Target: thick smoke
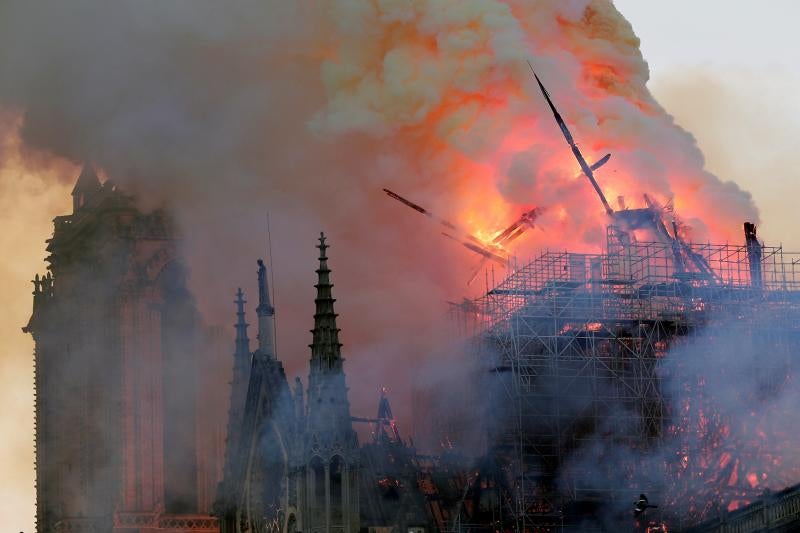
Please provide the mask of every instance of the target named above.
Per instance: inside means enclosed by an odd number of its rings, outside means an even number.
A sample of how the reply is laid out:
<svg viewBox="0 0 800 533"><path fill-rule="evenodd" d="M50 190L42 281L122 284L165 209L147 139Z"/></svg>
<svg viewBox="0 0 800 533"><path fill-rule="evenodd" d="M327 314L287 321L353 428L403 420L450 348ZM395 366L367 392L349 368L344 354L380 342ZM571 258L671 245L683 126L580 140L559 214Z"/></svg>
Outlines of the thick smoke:
<svg viewBox="0 0 800 533"><path fill-rule="evenodd" d="M460 2L458 10L449 2L379 3L380 8L354 3L334 16L340 40L334 54L323 63L322 71L328 103L312 124L317 132L357 132L392 139L416 161L424 163L424 175L398 175L397 184L417 191L422 184L431 195L449 197L460 220L480 234L488 235L527 205L549 206L551 214L544 226L563 228L569 237L537 238L538 245L598 245L598 228L605 224L600 209L586 210L599 204L588 186L575 178L576 166L531 79L527 61L533 62L590 156L597 159L606 151L613 152L613 164L599 173L608 198L626 195L628 205L641 205L641 194L648 193L663 201L671 200L694 229L692 238L732 237L741 217L757 217L749 196L730 183L723 183L703 170L703 159L691 136L676 126L647 90L648 71L631 28L609 2Z"/></svg>
<svg viewBox="0 0 800 533"><path fill-rule="evenodd" d="M723 511L739 508L771 491L776 491L795 484L800 474L797 445L792 429L800 422L795 406L800 399L796 367L791 353L792 335L781 317L749 316L736 319L724 318L686 338L677 339L659 368L665 413L664 433L652 445L635 448L619 440L619 428L598 427L586 444L567 460L560 478L564 488L578 485L585 491L602 491L610 487L630 494L630 501L618 500L604 509L601 518L613 529L630 524L632 503L640 492L646 492L661 510L650 513L650 518L664 517L674 526L696 524L699 520L716 518ZM634 413L623 411L622 405L608 405L610 416L635 421Z"/></svg>
<svg viewBox="0 0 800 533"><path fill-rule="evenodd" d="M232 295L238 284L250 289L250 314L255 306L255 258L266 255L267 237L266 218L270 214L280 353L292 372L305 373L313 304L317 232L325 229L332 239L331 262L352 380L365 382L352 392L375 404L381 377L401 359L413 359L425 354L442 309L448 271L419 276L423 262L414 255L455 261L464 256L454 250L436 253L441 242L434 236L418 245L406 236L408 223L391 224L387 206L378 193L382 173L401 164L395 156L380 157L380 144L365 137L357 142L335 142L312 135L308 123L325 102L320 85L320 61L325 49L320 14L300 4L275 3L232 6L149 3L115 7L92 3L38 7L21 4L6 5L3 22L1 99L4 105L23 115L19 132L27 148L80 162L90 160L124 188L137 194L147 208L166 204L176 212L184 230L195 291L206 319L224 324L233 321ZM413 340L400 342L385 332L394 331ZM408 389L407 377L396 371L403 389ZM73 180L76 175L66 172L61 179Z"/></svg>
<svg viewBox="0 0 800 533"><path fill-rule="evenodd" d="M265 255L267 212L271 225L279 354L291 373L305 373L312 309L316 236L321 228L329 234L331 263L354 410L372 412L380 384L389 384L403 428L409 428L407 395L413 370L441 345L444 300L459 300L477 258L444 239L418 215L385 198L379 190L387 186L420 201L486 238L534 204L548 207L539 231L531 233L515 252L523 256L545 246L599 248L605 221L597 199L583 181L530 76L527 59L536 67L590 160L612 151L612 160L598 175L609 199L625 194L628 205L638 206L645 191L663 203L671 200L697 239L737 239L742 218L758 219L748 194L706 172L693 138L675 125L646 89L648 71L632 29L608 0L367 2L331 0L324 2L197 3L7 2L0 7L0 108L18 116L24 167L35 168L45 158L93 163L148 207L166 205L176 213L184 232L193 288L206 320L224 324L233 321L232 296L238 284L249 290L251 318L255 297L255 258ZM74 180L75 173L62 173L60 180Z"/></svg>
<svg viewBox="0 0 800 533"><path fill-rule="evenodd" d="M679 124L691 131L702 147L710 169L719 175L725 176L752 190L754 198L762 213L770 213L759 227L759 235L779 237L786 250L800 250L800 241L793 230L800 222L800 214L795 209L796 196L793 186L796 181L795 170L798 165L794 143L800 125L796 119L798 103L791 99L782 98L783 94L797 92L797 81L788 74L765 66L749 72L722 67L663 72L649 84L660 102L672 113Z"/></svg>
<svg viewBox="0 0 800 533"><path fill-rule="evenodd" d="M252 257L264 254L266 211L271 211L276 280L286 348L304 346L313 258L312 239L318 228L328 229L333 240L332 264L342 300L345 338L365 354L350 365L425 351L425 344L400 347L384 333L393 329L431 331L445 294L459 294L472 258L380 195L380 187L389 186L423 200L480 234L489 235L531 203L549 207L545 231L531 236L521 254L544 245L599 245L604 220L590 189L575 176L575 165L532 82L526 61L533 61L591 158L610 150L614 156L601 178L610 199L624 193L633 206L644 191L675 205L700 238L734 236L741 219L758 216L747 194L703 171L703 159L691 137L674 125L645 88L648 74L631 27L609 2L329 2L322 3L164 4L153 2L119 5L88 2L52 5L13 3L4 5L0 62L0 103L22 113L21 136L27 146L78 162L90 160L148 205L168 204L179 213L189 242L193 276L204 311L221 320L232 286L252 279Z"/></svg>

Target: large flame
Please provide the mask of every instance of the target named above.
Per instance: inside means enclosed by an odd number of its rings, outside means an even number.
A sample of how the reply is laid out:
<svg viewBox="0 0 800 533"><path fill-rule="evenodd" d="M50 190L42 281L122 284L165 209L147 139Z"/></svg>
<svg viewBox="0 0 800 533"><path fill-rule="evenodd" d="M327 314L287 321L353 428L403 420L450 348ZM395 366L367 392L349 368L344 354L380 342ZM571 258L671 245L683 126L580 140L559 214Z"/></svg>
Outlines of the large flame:
<svg viewBox="0 0 800 533"><path fill-rule="evenodd" d="M354 3L334 0L328 3L334 26L327 44L330 54L321 67L328 100L313 125L322 134L363 133L391 140L392 148L418 163L419 174L388 177L399 191L424 190L436 204L485 241L535 204L549 208L541 223L546 232L527 237L528 247L598 247L608 221L600 202L583 176L533 81L526 61L531 61L549 89L590 163L610 151L613 159L597 173L602 188L612 205L622 195L628 207L641 207L645 192L661 203L671 202L691 229L690 239L737 240L741 220L758 218L748 194L708 173L692 136L679 128L651 96L646 86L648 70L631 27L607 0L561 2L439 1Z"/></svg>

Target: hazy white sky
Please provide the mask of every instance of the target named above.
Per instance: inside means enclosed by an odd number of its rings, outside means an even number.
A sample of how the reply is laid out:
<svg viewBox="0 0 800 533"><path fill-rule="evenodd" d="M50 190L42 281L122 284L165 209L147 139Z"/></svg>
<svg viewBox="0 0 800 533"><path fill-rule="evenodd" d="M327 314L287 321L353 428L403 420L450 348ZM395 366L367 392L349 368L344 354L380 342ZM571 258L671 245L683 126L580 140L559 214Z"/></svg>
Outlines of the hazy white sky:
<svg viewBox="0 0 800 533"><path fill-rule="evenodd" d="M641 50L651 69L650 89L658 100L675 118L678 123L693 134L706 155L707 168L723 179L734 181L752 193L761 211L762 222L759 235L770 244L783 243L787 249L800 251L800 238L796 229L800 224L800 211L797 200L800 195L800 152L797 148L800 135L800 2L787 0L744 1L740 0L615 0L615 5L632 24L641 41Z"/></svg>
<svg viewBox="0 0 800 533"><path fill-rule="evenodd" d="M615 0L615 5L631 23L642 42L641 47L654 75L689 65L693 66L734 68L765 67L776 68L786 73L797 74L800 55L798 24L800 17L800 1L789 0Z"/></svg>

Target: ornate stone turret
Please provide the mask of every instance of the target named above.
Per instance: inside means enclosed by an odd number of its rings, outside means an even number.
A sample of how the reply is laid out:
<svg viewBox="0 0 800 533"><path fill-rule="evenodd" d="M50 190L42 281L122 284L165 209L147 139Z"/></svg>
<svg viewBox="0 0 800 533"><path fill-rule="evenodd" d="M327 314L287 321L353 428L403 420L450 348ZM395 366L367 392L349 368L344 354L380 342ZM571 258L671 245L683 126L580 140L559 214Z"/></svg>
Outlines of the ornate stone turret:
<svg viewBox="0 0 800 533"><path fill-rule="evenodd" d="M260 258L257 262L259 267L258 272L259 304L256 310L258 318L258 355L272 359L276 358L274 342L274 309L271 304L269 294L266 266Z"/></svg>
<svg viewBox="0 0 800 533"><path fill-rule="evenodd" d="M73 213L80 208L85 206L89 198L101 190L102 186L97 176L91 163L86 163L76 182L71 194L73 198Z"/></svg>
<svg viewBox="0 0 800 533"><path fill-rule="evenodd" d="M305 474L301 481L305 499L301 529L311 532L328 533L332 531L355 532L359 530L358 493L358 441L352 426L339 339L330 277L325 236L321 234L317 248L320 249L317 285L316 309L313 328L307 402L308 407L305 438Z"/></svg>
<svg viewBox="0 0 800 533"><path fill-rule="evenodd" d="M341 344L338 338L339 330L336 326L336 319L338 315L334 312L334 304L335 300L332 296L332 285L330 281L330 270L327 263L325 235L321 233L320 244L316 247L320 250L319 267L316 271L318 276L318 281L315 287L317 291L317 296L315 300L316 308L314 317L313 342L309 345L312 350L311 361L311 375L318 375L342 372Z"/></svg>
<svg viewBox="0 0 800 533"><path fill-rule="evenodd" d="M321 233L320 244L316 247L320 250L318 274L317 295L315 301L316 309L312 337L308 395L309 412L308 429L312 432L328 433L332 431L343 436L353 432L350 417L349 405L341 352L342 345L339 341L339 330L336 323L337 315L334 310L333 286L330 281L330 270L327 263L325 235Z"/></svg>
<svg viewBox="0 0 800 533"><path fill-rule="evenodd" d="M202 322L186 283L186 272L178 252L179 237L165 211L140 212L134 199L108 183L102 185L90 163L82 168L71 194L74 212L54 218L53 236L47 242L48 275L34 278L34 310L25 330L34 336L37 531L125 531L131 533L161 529L162 517L210 531L216 522L206 514L222 458L217 438L224 426L224 413L217 413L218 397L208 391L223 389L207 371L217 361L212 343L203 342L212 335ZM170 531L187 531L184 526L169 526Z"/></svg>
<svg viewBox="0 0 800 533"><path fill-rule="evenodd" d="M274 310L269 299L266 268L263 261L258 260L259 305L256 309L259 322L259 347L250 357L244 315L244 302L241 291L237 294L238 315L234 379L232 384L230 421L223 480L215 504L215 512L220 518L220 533L237 533L256 531L272 531L275 526L286 532L288 521L296 519L296 491L289 485L290 462L298 452L296 435L298 430L295 418L294 400L282 365L275 353L273 327Z"/></svg>
<svg viewBox="0 0 800 533"><path fill-rule="evenodd" d="M235 348L235 352L234 357L236 362L243 360L249 364L245 366L249 366L250 349L249 344L249 340L247 332L248 324L245 319L245 311L244 304L246 303L242 289L238 288L236 296L237 298L234 302L237 306L237 321L234 327L236 331Z"/></svg>
<svg viewBox="0 0 800 533"><path fill-rule="evenodd" d="M245 319L245 302L243 291L240 287L237 291L235 303L237 307L237 321L235 325L236 334L230 400L226 446L225 451L225 467L224 480L231 480L233 473L228 471L233 463L233 456L239 452L241 432L248 387L250 378L251 358L249 340L247 332L248 325ZM223 492L229 492L229 487L222 486Z"/></svg>

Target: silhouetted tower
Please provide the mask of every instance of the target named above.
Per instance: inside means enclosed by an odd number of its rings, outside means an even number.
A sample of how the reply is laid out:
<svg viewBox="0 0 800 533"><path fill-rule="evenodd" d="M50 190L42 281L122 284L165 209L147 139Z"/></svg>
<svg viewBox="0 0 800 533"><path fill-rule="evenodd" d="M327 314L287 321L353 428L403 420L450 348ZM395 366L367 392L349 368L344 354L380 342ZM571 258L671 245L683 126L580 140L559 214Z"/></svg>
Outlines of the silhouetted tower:
<svg viewBox="0 0 800 533"><path fill-rule="evenodd" d="M258 270L259 304L256 310L258 318L258 348L256 356L260 355L272 359L276 358L274 339L274 309L270 300L266 268L263 260L259 259L257 263L259 267Z"/></svg>
<svg viewBox="0 0 800 533"><path fill-rule="evenodd" d="M228 425L240 426L250 374L251 361L250 342L248 337L245 307L246 302L243 292L240 287L237 291L235 303L237 307L237 321L234 327L236 331L233 372L231 388L231 399L229 420Z"/></svg>
<svg viewBox="0 0 800 533"><path fill-rule="evenodd" d="M327 262L325 235L321 233L318 248L320 252L317 285L316 308L312 333L310 368L307 396L307 410L303 473L300 478L303 511L298 529L312 533L357 532L359 528L358 473L358 441L352 425L339 339L330 273Z"/></svg>
<svg viewBox="0 0 800 533"><path fill-rule="evenodd" d="M231 479L232 474L229 470L232 464L232 456L238 452L240 444L241 431L251 367L251 358L250 345L247 330L248 326L245 316L245 306L246 302L243 291L240 287L237 291L235 303L237 307L237 320L234 326L236 331L230 398L227 435L225 450L225 470L223 476L224 481ZM229 492L230 488L222 485L221 495Z"/></svg>
<svg viewBox="0 0 800 533"><path fill-rule="evenodd" d="M273 322L274 312L269 296L266 268L263 261L258 259L258 285L259 303L257 308L259 345L251 357L246 339L242 293L238 298L237 344L231 396L231 410L223 480L214 507L220 522L220 533L239 533L285 529L289 521L296 522L293 499L295 491L289 480L291 460L297 452L295 406L281 361L277 357L274 342Z"/></svg>
<svg viewBox="0 0 800 533"><path fill-rule="evenodd" d="M92 165L87 163L83 168L81 173L78 178L71 194L73 198L73 214L81 208L87 205L94 195L102 190L102 186Z"/></svg>
<svg viewBox="0 0 800 533"><path fill-rule="evenodd" d="M186 285L186 271L176 256L178 236L165 212L140 213L132 199L108 181L101 184L91 165L85 165L72 192L73 214L55 217L53 237L48 240L48 273L34 279L34 310L25 331L31 333L35 342L37 531L122 531L126 533L188 530L191 521L193 531L213 531L217 522L207 515L207 495L216 485L219 458L204 455L221 429L204 402L212 395L199 393L198 372L209 361L204 329Z"/></svg>

